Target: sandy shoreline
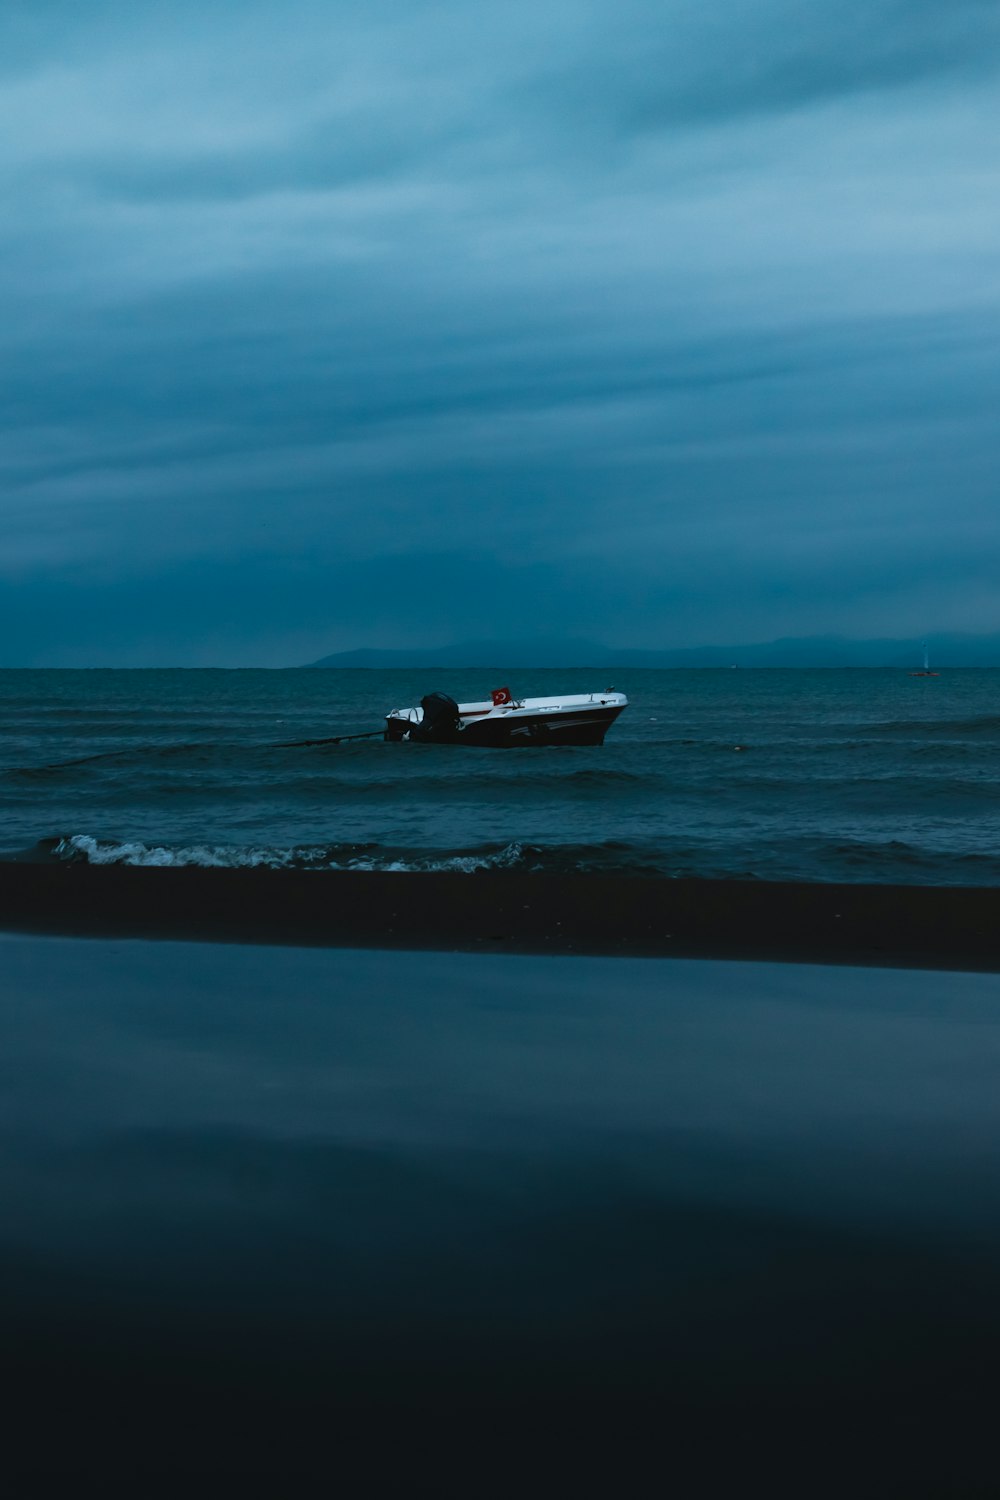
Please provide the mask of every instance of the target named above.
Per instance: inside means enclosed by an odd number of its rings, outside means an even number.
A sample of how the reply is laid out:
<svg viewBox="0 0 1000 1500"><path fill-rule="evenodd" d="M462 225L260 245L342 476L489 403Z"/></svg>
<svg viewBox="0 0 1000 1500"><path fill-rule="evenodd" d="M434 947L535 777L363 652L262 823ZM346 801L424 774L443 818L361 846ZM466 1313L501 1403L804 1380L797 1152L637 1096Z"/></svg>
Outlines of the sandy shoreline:
<svg viewBox="0 0 1000 1500"><path fill-rule="evenodd" d="M314 946L487 952L740 958L906 967L1000 971L1000 888L942 887L646 878L592 874L320 872L0 863L0 930L83 936L118 936Z"/></svg>

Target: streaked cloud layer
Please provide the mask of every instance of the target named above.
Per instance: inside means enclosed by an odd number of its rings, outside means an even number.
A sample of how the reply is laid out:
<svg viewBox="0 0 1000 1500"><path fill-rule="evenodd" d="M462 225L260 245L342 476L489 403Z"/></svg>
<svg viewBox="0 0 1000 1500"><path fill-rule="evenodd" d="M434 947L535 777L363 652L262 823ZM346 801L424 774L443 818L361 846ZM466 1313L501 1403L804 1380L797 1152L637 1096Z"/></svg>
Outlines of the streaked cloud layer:
<svg viewBox="0 0 1000 1500"><path fill-rule="evenodd" d="M846 0L814 6L783 0L515 0L494 9L446 1L171 4L12 0L0 14L0 176L8 209L0 240L0 295L6 356L0 460L0 659L8 663L284 663L358 646L562 631L636 645L669 646L835 631L856 635L999 628L1000 473L1000 6L990 0Z"/></svg>

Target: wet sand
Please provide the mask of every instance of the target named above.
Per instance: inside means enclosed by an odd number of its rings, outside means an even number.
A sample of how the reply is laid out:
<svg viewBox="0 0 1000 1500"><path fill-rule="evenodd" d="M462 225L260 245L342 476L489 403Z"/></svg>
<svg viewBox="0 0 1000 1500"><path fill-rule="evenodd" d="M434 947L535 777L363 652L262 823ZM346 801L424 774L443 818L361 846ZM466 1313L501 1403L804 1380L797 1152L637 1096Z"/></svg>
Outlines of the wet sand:
<svg viewBox="0 0 1000 1500"><path fill-rule="evenodd" d="M21 1493L58 1492L81 1478L136 1493L577 1494L985 1495L994 1482L1000 1290L1000 976L703 961L397 952L10 936L0 938L0 1301L7 1372L5 1467Z"/></svg>
<svg viewBox="0 0 1000 1500"><path fill-rule="evenodd" d="M1000 970L1000 888L850 885L482 872L477 874L145 868L41 863L0 863L0 929L98 936L136 936L277 944L524 953L720 957L978 970Z"/></svg>

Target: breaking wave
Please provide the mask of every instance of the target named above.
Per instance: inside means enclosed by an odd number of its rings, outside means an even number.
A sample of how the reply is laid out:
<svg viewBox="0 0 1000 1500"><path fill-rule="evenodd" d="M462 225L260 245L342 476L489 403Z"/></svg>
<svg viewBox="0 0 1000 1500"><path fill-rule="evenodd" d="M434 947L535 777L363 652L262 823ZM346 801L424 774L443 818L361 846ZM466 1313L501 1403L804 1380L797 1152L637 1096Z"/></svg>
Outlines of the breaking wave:
<svg viewBox="0 0 1000 1500"><path fill-rule="evenodd" d="M788 881L801 879L954 884L1000 884L1000 853L973 848L947 849L900 839L858 839L800 835L732 842L725 839L678 839L656 845L607 839L603 843L552 845L513 840L456 849L393 848L375 843L345 843L278 845L175 844L97 838L82 833L43 840L14 858L21 860L141 868L329 872L452 873L474 875L498 870L529 875L608 874L649 877Z"/></svg>
<svg viewBox="0 0 1000 1500"><path fill-rule="evenodd" d="M655 871L655 862L619 843L549 848L517 841L454 851L393 850L370 844L296 845L291 847L210 845L204 844L177 846L130 841L105 840L81 833L43 841L37 846L36 857L95 866L128 866L132 867L376 871L405 873L439 871L466 873L495 870L511 870L524 872L557 871L630 870L636 874Z"/></svg>

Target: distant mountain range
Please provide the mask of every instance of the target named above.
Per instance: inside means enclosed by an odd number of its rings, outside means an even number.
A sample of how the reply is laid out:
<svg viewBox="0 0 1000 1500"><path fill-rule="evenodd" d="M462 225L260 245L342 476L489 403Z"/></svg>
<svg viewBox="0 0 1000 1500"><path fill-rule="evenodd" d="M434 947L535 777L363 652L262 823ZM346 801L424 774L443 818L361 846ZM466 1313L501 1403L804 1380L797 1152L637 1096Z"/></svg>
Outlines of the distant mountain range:
<svg viewBox="0 0 1000 1500"><path fill-rule="evenodd" d="M888 639L853 640L837 637L782 638L752 645L658 650L611 648L584 639L541 639L514 641L479 640L432 648L364 649L332 654L307 665L316 668L445 668L634 667L884 667L916 669L923 665L924 640ZM932 668L961 667L1000 667L1000 634L972 635L951 633L927 638Z"/></svg>

